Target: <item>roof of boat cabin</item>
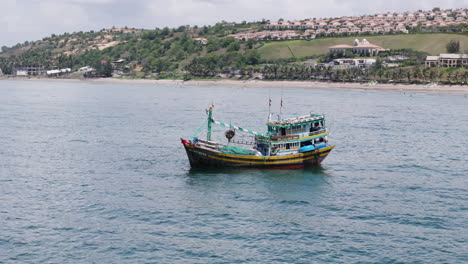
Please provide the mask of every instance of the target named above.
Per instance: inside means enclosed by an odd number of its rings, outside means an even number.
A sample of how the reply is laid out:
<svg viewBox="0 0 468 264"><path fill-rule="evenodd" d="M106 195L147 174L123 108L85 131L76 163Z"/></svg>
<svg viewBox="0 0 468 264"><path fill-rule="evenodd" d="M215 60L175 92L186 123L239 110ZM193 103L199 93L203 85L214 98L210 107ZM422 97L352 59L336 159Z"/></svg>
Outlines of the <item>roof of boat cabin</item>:
<svg viewBox="0 0 468 264"><path fill-rule="evenodd" d="M267 126L284 127L292 126L297 125L303 124L314 123L324 119L324 115L310 114L312 115L293 118L286 119L279 121L273 121L267 122Z"/></svg>

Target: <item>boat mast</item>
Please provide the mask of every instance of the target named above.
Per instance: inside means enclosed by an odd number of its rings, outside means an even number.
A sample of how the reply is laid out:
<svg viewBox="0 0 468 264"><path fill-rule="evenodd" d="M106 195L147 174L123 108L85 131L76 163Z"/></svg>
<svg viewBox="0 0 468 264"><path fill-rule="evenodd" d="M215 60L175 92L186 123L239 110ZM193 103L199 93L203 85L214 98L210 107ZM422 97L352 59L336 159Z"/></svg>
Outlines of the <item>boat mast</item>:
<svg viewBox="0 0 468 264"><path fill-rule="evenodd" d="M271 105L272 101L271 100L271 95L269 98L269 103L268 118L268 122L271 122Z"/></svg>
<svg viewBox="0 0 468 264"><path fill-rule="evenodd" d="M212 110L214 106L215 105L211 105L208 110L208 114L207 131L207 141L211 141L211 133L213 120L212 115Z"/></svg>

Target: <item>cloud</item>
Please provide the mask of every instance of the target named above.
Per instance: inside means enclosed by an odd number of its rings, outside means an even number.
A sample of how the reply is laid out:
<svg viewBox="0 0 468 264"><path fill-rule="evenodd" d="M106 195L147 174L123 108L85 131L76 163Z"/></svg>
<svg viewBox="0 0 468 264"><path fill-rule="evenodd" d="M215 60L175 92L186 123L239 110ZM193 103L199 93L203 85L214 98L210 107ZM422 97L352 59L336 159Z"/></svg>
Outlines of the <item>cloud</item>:
<svg viewBox="0 0 468 264"><path fill-rule="evenodd" d="M67 32L97 30L114 26L126 26L138 28L173 27L181 25L210 25L222 20L240 22L244 20L249 21L257 21L263 19L300 19L318 17L336 17L346 15L355 15L372 14L389 11L411 11L421 9L426 10L436 6L443 8L467 8L468 0L416 0L412 1L400 0L387 1L383 0L278 0L132 0L1 0L0 17L0 45L11 45L28 40L40 39L53 33L58 34Z"/></svg>
<svg viewBox="0 0 468 264"><path fill-rule="evenodd" d="M39 39L58 31L77 29L84 26L88 26L88 17L85 10L79 5L62 2L57 2L49 0L43 1L30 1L32 2L9 1L7 8L0 11L1 22L0 25L0 31L2 42L4 39L8 40L9 36L23 36L22 40L16 40L16 42L26 40Z"/></svg>

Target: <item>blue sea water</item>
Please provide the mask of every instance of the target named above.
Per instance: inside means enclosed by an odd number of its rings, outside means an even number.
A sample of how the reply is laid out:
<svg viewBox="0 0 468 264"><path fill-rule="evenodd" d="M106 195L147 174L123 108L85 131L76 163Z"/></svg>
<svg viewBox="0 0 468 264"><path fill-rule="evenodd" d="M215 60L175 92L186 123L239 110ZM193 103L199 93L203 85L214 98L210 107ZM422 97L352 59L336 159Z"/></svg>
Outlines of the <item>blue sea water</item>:
<svg viewBox="0 0 468 264"><path fill-rule="evenodd" d="M299 89L270 89L219 87L188 87L123 84L0 81L0 263L468 263L468 209L468 98L459 94L442 94L331 90ZM284 100L283 117L302 115L310 112L325 113L331 130L330 140L336 147L321 166L299 170L191 170L179 138L191 136L204 120L206 107L214 102L216 119L264 132L268 111L268 96L273 100L273 111L278 112L281 94Z"/></svg>

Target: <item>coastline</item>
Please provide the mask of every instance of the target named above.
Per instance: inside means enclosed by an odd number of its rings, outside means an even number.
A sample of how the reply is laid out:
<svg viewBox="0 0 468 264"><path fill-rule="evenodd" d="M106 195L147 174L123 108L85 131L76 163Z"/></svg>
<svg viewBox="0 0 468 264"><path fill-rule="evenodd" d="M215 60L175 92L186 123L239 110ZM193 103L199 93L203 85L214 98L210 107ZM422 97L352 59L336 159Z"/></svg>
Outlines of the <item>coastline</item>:
<svg viewBox="0 0 468 264"><path fill-rule="evenodd" d="M341 83L335 82L305 81L294 81L288 80L284 81L272 80L230 80L226 79L214 80L191 80L187 81L179 80L160 80L138 79L101 78L95 79L71 79L49 78L29 78L7 77L0 77L0 81L37 81L52 82L99 83L122 84L146 84L168 86L215 86L230 87L253 88L295 88L318 89L351 90L378 91L418 92L433 93L468 94L468 85L439 85L430 87L422 84L389 84L379 83L372 85L360 83L353 83L345 82Z"/></svg>

